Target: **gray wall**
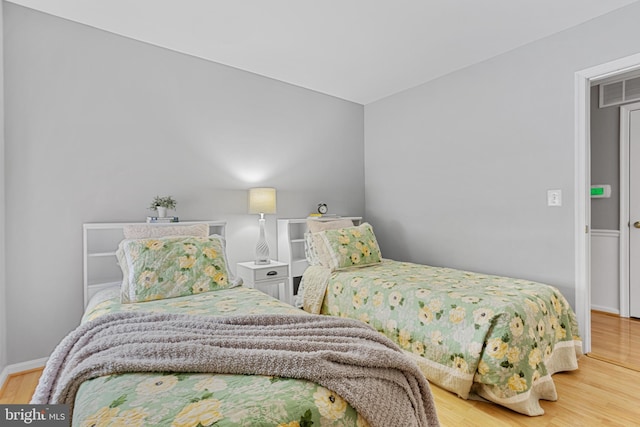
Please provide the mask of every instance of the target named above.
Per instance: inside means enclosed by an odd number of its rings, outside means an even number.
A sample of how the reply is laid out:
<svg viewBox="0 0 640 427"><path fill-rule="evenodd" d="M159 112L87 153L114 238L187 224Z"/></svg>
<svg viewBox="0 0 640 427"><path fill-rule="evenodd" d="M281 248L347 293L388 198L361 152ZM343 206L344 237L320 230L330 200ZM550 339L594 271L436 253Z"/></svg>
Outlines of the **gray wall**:
<svg viewBox="0 0 640 427"><path fill-rule="evenodd" d="M65 334L78 324L82 310L82 223L142 220L151 212L146 209L153 196L171 194L177 199L180 219L227 219L228 252L232 264L251 259L258 234L257 216L247 214L247 189L253 186L275 186L278 190L278 217L305 217L322 200L330 205L332 212L356 215L364 214L364 108L360 105L156 47L5 3L6 200L7 324L8 363L46 357ZM267 234L274 258L276 247L275 216L267 216Z"/></svg>
<svg viewBox="0 0 640 427"><path fill-rule="evenodd" d="M4 145L4 102L0 102L0 107L0 373L2 372L7 363L6 318L6 303L5 299L6 289L5 262L5 182ZM3 76L4 72L3 61L3 14L4 2L0 2L0 100L4 100Z"/></svg>
<svg viewBox="0 0 640 427"><path fill-rule="evenodd" d="M620 121L620 106L614 106L599 108L599 86L593 86L591 92L591 184L610 184L612 193L610 198L597 198L591 199L591 229L619 230L620 198L619 155Z"/></svg>
<svg viewBox="0 0 640 427"><path fill-rule="evenodd" d="M538 280L558 286L571 303L575 302L574 253L574 187L575 183L574 120L574 78L577 71L639 52L640 4L636 3L607 15L369 105L365 106L365 164L366 218L375 225L384 256ZM562 189L563 207L546 207L547 189Z"/></svg>

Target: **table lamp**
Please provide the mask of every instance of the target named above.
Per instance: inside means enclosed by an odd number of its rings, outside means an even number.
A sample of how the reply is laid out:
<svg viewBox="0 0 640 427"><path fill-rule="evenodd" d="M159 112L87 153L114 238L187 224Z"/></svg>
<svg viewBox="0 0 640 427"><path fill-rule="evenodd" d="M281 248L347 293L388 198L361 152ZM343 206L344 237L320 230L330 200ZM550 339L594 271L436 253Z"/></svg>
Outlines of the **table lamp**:
<svg viewBox="0 0 640 427"><path fill-rule="evenodd" d="M264 214L276 214L276 188L260 188L253 188L249 189L249 214L260 214L259 223L260 230L258 241L256 245L255 260L255 264L270 264L269 248L265 236L265 221Z"/></svg>

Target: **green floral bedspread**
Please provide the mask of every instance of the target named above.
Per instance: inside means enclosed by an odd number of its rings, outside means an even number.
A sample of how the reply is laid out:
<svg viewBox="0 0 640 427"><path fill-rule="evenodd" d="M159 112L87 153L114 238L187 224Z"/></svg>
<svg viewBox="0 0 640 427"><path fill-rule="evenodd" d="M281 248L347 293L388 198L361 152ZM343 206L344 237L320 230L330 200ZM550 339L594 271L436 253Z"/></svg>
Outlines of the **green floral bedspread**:
<svg viewBox="0 0 640 427"><path fill-rule="evenodd" d="M529 281L479 274L465 271L384 260L382 264L336 271L330 274L321 310L323 314L356 318L368 323L397 343L416 360L429 380L466 398L473 393L522 413L533 415L543 414L538 399L556 400L557 396L550 375L559 371L577 369L577 359L582 353L576 317L565 298L556 288ZM307 276L305 272L305 293Z"/></svg>
<svg viewBox="0 0 640 427"><path fill-rule="evenodd" d="M200 373L186 374L160 373L136 373L105 376L84 382L79 389L74 409L73 426L218 426L367 426L366 422L339 396L323 387L308 381L265 376L206 374ZM254 289L239 287L190 296L130 304L120 304L118 295L90 306L83 317L84 322L106 313L127 310L215 315L262 313L301 313L298 309L274 299Z"/></svg>

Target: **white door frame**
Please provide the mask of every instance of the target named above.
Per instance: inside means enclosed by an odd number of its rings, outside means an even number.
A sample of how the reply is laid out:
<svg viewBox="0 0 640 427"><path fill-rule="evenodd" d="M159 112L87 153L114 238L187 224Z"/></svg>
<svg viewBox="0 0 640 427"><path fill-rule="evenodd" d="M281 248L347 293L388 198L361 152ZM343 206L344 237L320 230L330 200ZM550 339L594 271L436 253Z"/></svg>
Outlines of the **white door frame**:
<svg viewBox="0 0 640 427"><path fill-rule="evenodd" d="M629 245L630 241L630 218L629 214L630 198L629 188L630 172L629 164L630 156L630 145L629 124L630 112L636 110L640 110L640 102L620 106L620 113L620 247L619 251L620 255L620 317L629 317L630 313L630 277L629 270L630 266L629 261L630 249Z"/></svg>
<svg viewBox="0 0 640 427"><path fill-rule="evenodd" d="M575 213L575 310L583 342L583 350L586 354L591 351L591 314L590 253L590 226L591 216L590 193L590 88L593 81L640 69L640 53L630 56L576 72L574 80L575 94L575 115L574 119L575 131Z"/></svg>

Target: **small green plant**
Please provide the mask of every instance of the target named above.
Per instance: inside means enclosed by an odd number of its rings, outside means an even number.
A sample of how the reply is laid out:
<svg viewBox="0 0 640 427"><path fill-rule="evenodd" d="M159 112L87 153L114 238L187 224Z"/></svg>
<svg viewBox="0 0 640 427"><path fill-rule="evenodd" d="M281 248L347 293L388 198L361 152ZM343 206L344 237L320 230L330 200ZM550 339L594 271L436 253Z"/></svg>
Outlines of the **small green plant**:
<svg viewBox="0 0 640 427"><path fill-rule="evenodd" d="M159 197L161 196L156 196L151 203L149 209L152 210L157 210L158 207L163 207L169 209L175 209L176 203L176 202L171 196Z"/></svg>

